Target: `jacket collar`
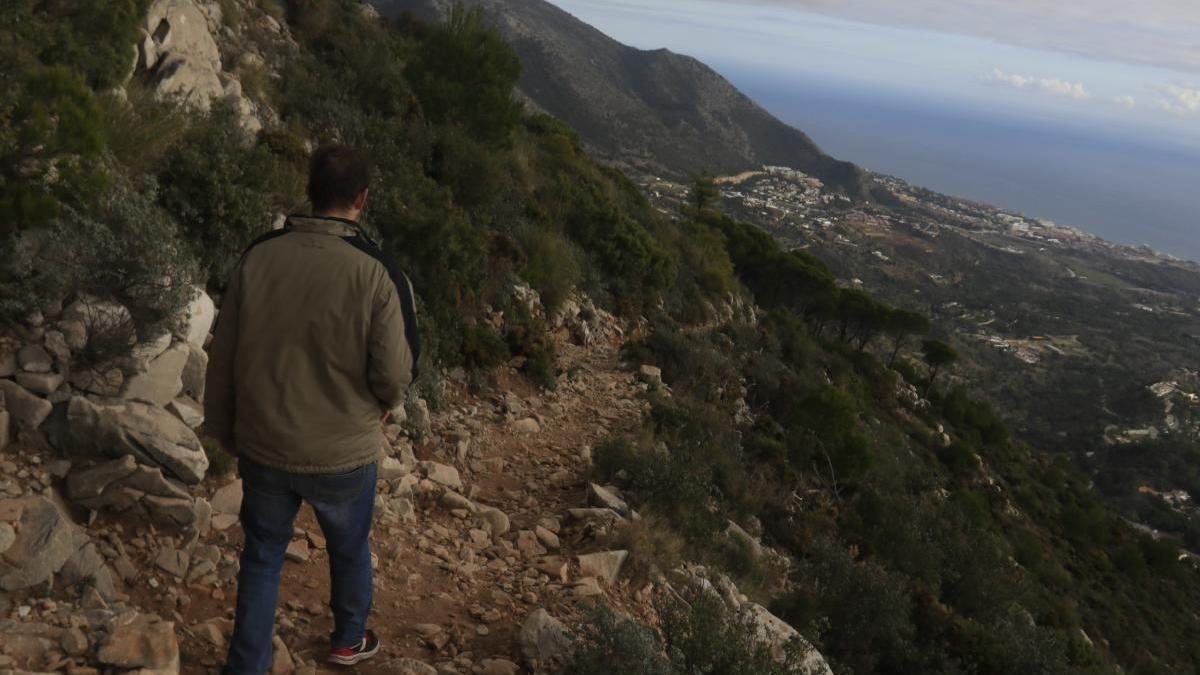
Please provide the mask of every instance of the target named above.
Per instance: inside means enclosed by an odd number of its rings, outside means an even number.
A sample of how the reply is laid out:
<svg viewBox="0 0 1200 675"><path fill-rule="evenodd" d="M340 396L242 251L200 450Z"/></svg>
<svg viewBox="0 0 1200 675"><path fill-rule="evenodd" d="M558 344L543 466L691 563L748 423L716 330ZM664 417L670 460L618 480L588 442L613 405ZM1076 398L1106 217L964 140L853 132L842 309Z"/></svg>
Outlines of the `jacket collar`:
<svg viewBox="0 0 1200 675"><path fill-rule="evenodd" d="M353 221L336 217L292 215L287 218L285 227L298 232L302 232L333 235L343 237L352 237L359 233L357 224Z"/></svg>

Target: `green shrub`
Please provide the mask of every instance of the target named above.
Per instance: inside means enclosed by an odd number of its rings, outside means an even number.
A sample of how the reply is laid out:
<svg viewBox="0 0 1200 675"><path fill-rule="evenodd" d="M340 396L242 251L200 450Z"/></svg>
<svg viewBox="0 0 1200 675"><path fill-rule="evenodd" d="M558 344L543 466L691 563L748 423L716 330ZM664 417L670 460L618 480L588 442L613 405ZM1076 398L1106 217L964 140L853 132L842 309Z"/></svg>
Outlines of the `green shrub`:
<svg viewBox="0 0 1200 675"><path fill-rule="evenodd" d="M819 471L823 471L828 467L837 481L854 481L862 478L874 462L874 453L869 440L858 431L858 409L854 398L836 387L826 386L813 393L798 403L792 414L791 424L807 429L812 432L803 437L808 441L803 445L796 446L794 458L803 469L816 465Z"/></svg>
<svg viewBox="0 0 1200 675"><path fill-rule="evenodd" d="M8 261L13 274L2 305L7 314L16 315L38 309L75 292L117 301L130 310L136 335L145 340L171 328L178 311L192 299L191 285L198 279L198 269L174 222L157 206L152 185L138 190L128 179L120 175L111 189L89 212L66 207L46 231L29 236ZM85 356L81 360L97 362L124 355L120 350L130 347L128 337L119 338L109 349Z"/></svg>
<svg viewBox="0 0 1200 675"><path fill-rule="evenodd" d="M297 168L282 164L264 147L246 139L232 110L224 106L216 106L207 118L197 123L170 155L160 176L162 204L181 224L209 279L222 287L242 251L257 236L270 230L273 215L285 205L298 203L301 180Z"/></svg>
<svg viewBox="0 0 1200 675"><path fill-rule="evenodd" d="M497 31L486 26L481 9L466 10L459 2L452 9L446 23L430 30L405 68L405 73L421 102L421 106L428 119L438 124L455 123L463 125L478 139L491 143L506 143L519 121L522 108L513 91L521 70L519 58Z"/></svg>
<svg viewBox="0 0 1200 675"><path fill-rule="evenodd" d="M578 260L579 253L562 234L552 229L530 225L521 229L517 235L526 258L519 271L520 276L538 292L547 313L552 314L560 308L580 281L581 272Z"/></svg>
<svg viewBox="0 0 1200 675"><path fill-rule="evenodd" d="M950 445L946 446L939 445L936 452L939 460L956 476L969 476L977 472L979 468L978 456L973 448L961 440L954 440Z"/></svg>
<svg viewBox="0 0 1200 675"><path fill-rule="evenodd" d="M798 644L784 646L781 660L777 660L768 648L757 640L753 626L727 608L715 594L688 590L681 599L661 599L655 605L661 620L660 632L617 614L604 603L587 610L572 661L563 671L564 675L792 675L804 672L800 666L803 655Z"/></svg>

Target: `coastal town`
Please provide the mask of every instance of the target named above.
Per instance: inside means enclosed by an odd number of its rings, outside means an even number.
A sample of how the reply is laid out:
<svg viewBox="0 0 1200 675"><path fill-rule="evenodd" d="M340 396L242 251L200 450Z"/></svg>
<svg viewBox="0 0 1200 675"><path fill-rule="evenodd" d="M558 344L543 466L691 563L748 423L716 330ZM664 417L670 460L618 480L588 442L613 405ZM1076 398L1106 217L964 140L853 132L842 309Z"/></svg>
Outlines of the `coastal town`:
<svg viewBox="0 0 1200 675"><path fill-rule="evenodd" d="M1088 458L1106 448L1134 448L1175 438L1200 440L1200 376L1191 368L1190 352L1200 344L1200 289L1186 286L1199 270L1195 264L1145 247L1115 244L1080 229L927 190L890 176L874 176L888 198L871 203L855 202L829 189L819 180L789 167L765 166L760 169L711 179L722 195L721 208L731 216L757 224L787 246L815 253L845 286L863 288L895 304L926 312L940 325L962 337L955 346L971 361L987 364L1005 375L974 385L1011 413L1023 395L1043 401L1039 410L1018 412L1026 432L1045 433L1044 442L1088 445ZM665 213L676 214L691 198L692 185L644 175L638 181L653 204ZM1200 517L1200 510L1187 491L1174 484L1142 485L1138 494L1185 518ZM1075 420L1076 427L1063 436L1063 420ZM1086 420L1121 419L1088 428ZM1114 397L1127 407L1114 414ZM1134 341L1127 339L1132 329L1140 336ZM1162 534L1142 524L1155 538Z"/></svg>

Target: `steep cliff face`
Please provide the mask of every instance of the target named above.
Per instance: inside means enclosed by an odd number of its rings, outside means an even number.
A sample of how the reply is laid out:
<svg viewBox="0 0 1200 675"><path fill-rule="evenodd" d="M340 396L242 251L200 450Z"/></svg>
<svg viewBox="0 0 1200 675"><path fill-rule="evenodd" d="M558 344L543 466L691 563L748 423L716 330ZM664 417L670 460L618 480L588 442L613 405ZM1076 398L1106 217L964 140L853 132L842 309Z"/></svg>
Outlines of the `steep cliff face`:
<svg viewBox="0 0 1200 675"><path fill-rule="evenodd" d="M665 50L643 51L622 44L544 0L484 0L478 5L519 54L524 68L519 88L533 103L574 126L596 156L637 171L683 176L701 172L734 173L768 164L790 166L820 178L827 184L856 198L871 199L873 180L858 166L829 157L802 132L783 123L736 89L732 84L699 60ZM396 17L408 11L423 19L437 19L450 4L442 0L373 0L372 4L385 16Z"/></svg>

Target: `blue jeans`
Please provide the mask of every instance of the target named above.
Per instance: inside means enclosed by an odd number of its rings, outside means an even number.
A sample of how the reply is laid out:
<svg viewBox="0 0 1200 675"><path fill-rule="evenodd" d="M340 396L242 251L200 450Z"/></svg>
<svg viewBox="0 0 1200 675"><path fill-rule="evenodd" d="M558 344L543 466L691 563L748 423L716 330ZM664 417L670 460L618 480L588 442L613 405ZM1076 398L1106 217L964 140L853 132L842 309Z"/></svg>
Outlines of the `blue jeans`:
<svg viewBox="0 0 1200 675"><path fill-rule="evenodd" d="M369 542L378 468L374 463L341 474L295 474L272 469L243 458L237 464L244 483L240 517L245 539L239 570L235 625L224 672L228 675L260 675L269 671L272 660L272 642L280 579L285 552L293 536L293 521L303 500L311 504L326 540L331 580L330 604L335 621L331 641L333 648L357 645L363 637L372 599L372 568Z"/></svg>

